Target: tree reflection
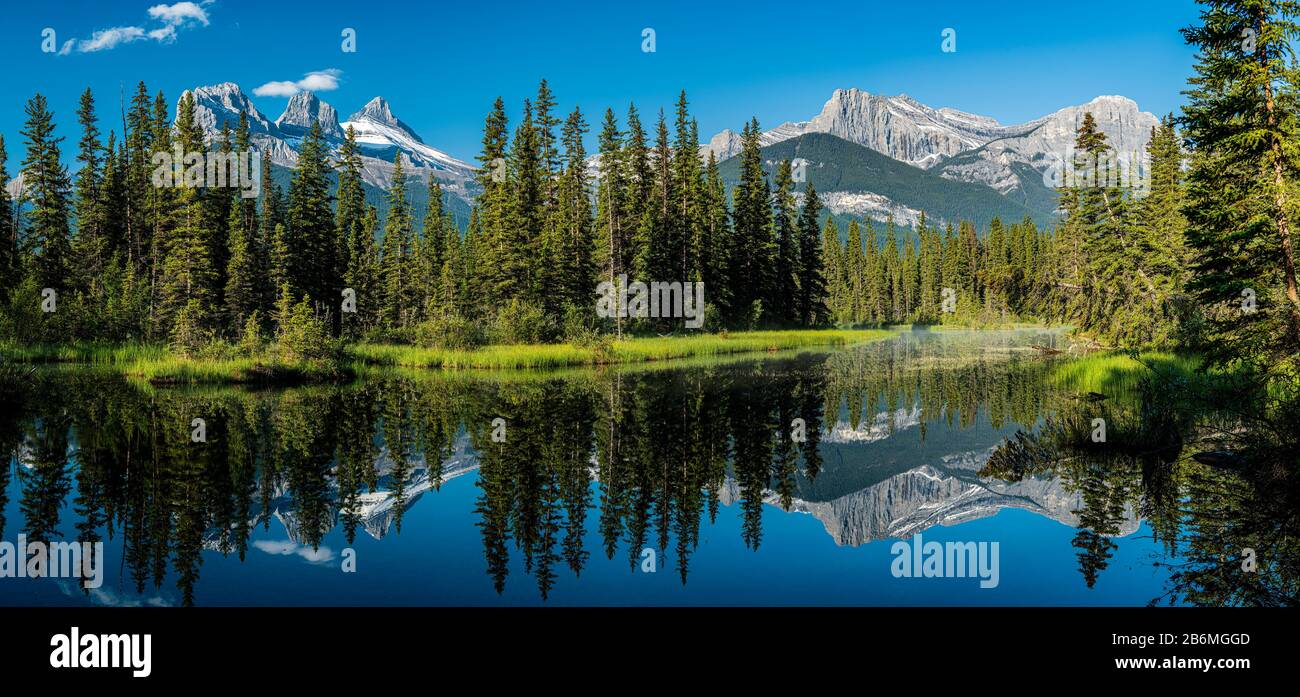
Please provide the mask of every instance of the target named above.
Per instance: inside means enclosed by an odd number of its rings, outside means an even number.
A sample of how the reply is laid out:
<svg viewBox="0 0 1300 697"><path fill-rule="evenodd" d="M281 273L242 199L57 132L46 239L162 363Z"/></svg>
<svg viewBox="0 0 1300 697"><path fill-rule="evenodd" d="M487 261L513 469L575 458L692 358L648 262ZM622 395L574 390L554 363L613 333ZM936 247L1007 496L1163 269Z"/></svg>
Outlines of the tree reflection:
<svg viewBox="0 0 1300 697"><path fill-rule="evenodd" d="M1246 476L1192 460L1208 422L1197 412L1153 394L1136 401L1071 397L1051 386L1049 362L1015 359L985 337L978 352L958 341L894 341L833 354L697 365L678 370L615 370L503 375L379 372L350 384L275 390L160 389L89 371L42 371L29 377L0 376L0 392L14 407L0 417L0 444L17 464L0 470L0 535L8 496L17 494L22 533L32 540L55 539L73 526L80 540L113 542L122 548L123 574L138 594L173 581L185 604L193 604L205 552L245 559L255 529L278 520L294 543L316 550L335 528L351 546L360 531L376 538L402 533L404 511L451 479L477 469L474 513L490 583L503 593L513 568L530 577L542 599L550 597L565 569L581 577L594 554L638 568L645 548L654 548L685 585L704 525L716 522L723 502L736 502L743 544L755 551L763 546L764 510L793 509L812 498L852 494L865 486L838 461L826 462L826 440L872 427L885 439L913 426L922 444L938 430L963 430L981 424L1021 431L995 451L979 476L1012 481L1057 477L1078 500L1074 547L1083 584L1091 588L1107 568L1130 521L1143 518L1173 561L1166 600L1206 604L1294 605L1297 597L1296 489L1285 468ZM934 459L910 441L909 470ZM1241 572L1244 549L1257 550L1258 572ZM206 440L190 439L194 418L204 419ZM1108 424L1104 443L1091 438L1098 417ZM504 419L504 440L494 438L494 419Z"/></svg>

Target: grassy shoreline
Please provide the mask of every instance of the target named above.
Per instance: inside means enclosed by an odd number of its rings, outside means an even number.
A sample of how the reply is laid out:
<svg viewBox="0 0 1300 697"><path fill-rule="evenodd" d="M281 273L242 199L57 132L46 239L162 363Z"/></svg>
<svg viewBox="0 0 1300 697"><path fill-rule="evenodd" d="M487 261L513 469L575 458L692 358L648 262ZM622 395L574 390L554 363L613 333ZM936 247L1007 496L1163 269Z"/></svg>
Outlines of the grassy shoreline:
<svg viewBox="0 0 1300 697"><path fill-rule="evenodd" d="M446 370L486 369L491 370L539 369L653 362L700 357L773 352L795 349L836 348L894 337L896 333L882 330L791 330L623 339L592 346L564 344L519 345L493 345L464 351L399 345L359 344L345 346L342 358L335 361L285 361L270 353L240 358L181 357L162 346L131 344L22 345L0 342L0 359L18 363L55 363L93 365L159 384L237 384L294 383L348 379L357 372L348 364Z"/></svg>

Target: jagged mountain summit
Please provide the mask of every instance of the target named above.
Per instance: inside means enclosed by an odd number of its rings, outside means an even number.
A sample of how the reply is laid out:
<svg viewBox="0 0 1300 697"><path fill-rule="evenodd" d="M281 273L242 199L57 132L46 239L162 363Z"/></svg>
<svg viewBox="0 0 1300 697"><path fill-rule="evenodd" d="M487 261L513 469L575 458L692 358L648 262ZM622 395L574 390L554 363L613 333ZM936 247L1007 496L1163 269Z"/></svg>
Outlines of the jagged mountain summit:
<svg viewBox="0 0 1300 697"><path fill-rule="evenodd" d="M302 91L291 97L283 114L274 122L284 135L300 137L306 134L313 123L319 122L322 131L327 139L340 140L344 139L344 132L340 127L336 110L330 105L318 99L316 95L309 91Z"/></svg>
<svg viewBox="0 0 1300 697"><path fill-rule="evenodd" d="M785 123L761 135L763 146L808 133L827 133L870 148L906 163L925 168L942 159L980 146L992 140L1024 133L1030 125L1004 127L994 119L947 108L935 109L921 103L907 95L883 96L853 88L836 90L818 115L809 121ZM739 135L725 130L710 141L710 146L721 160L739 151Z"/></svg>

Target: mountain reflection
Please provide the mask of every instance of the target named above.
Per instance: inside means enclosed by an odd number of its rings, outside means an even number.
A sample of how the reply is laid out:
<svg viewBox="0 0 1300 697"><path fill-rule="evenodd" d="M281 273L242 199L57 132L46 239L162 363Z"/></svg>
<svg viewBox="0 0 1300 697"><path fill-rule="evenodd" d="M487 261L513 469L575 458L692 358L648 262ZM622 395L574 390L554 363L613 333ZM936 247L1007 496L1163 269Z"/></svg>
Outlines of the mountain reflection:
<svg viewBox="0 0 1300 697"><path fill-rule="evenodd" d="M256 528L282 527L292 543L314 550L336 529L350 545L360 532L377 539L402 533L404 513L454 479L472 473L477 488L473 510L487 575L499 593L519 565L544 600L550 595L564 566L579 578L595 554L637 568L644 548L655 548L685 585L704 525L715 522L723 505L739 511L744 546L762 550L764 508L812 514L839 545L854 546L993 515L1004 508L1020 508L1073 526L1081 583L1091 588L1118 546L1144 519L1175 561L1167 599L1204 604L1281 604L1295 601L1294 548L1247 579L1229 572L1237 557L1223 551L1287 541L1296 500L1278 483L1251 482L1188 460L1179 447L1179 424L1155 421L1126 430L1121 414L1107 450L1091 452L1073 437L1097 407L1052 386L1053 363L1023 349L1026 335L1006 334L932 337L920 334L831 354L692 364L674 369L583 371L553 374L465 374L378 372L347 385L265 390L155 388L87 370L43 370L0 386L12 407L0 419L0 447L13 454L11 467L0 468L0 540L22 533L30 540L106 540L122 549L122 578L139 594L174 582L185 604L193 604L205 551L244 561ZM203 419L205 442L192 441L195 419ZM11 496L17 500L17 520L5 520Z"/></svg>

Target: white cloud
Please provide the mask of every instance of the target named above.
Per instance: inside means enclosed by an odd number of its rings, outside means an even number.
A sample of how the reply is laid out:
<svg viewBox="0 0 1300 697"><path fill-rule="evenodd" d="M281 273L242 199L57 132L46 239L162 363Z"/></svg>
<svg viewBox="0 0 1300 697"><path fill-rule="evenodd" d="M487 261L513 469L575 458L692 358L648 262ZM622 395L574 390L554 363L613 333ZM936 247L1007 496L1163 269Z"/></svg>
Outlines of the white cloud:
<svg viewBox="0 0 1300 697"><path fill-rule="evenodd" d="M337 69L308 72L301 80L293 81L272 81L259 86L252 91L257 96L282 97L289 97L301 91L323 92L337 89L342 71Z"/></svg>
<svg viewBox="0 0 1300 697"><path fill-rule="evenodd" d="M323 546L315 550L305 545L299 545L289 540L278 541L268 540L253 541L253 547L268 554L280 556L297 555L312 564L321 564L330 562L334 557L332 550Z"/></svg>
<svg viewBox="0 0 1300 697"><path fill-rule="evenodd" d="M65 43L58 55L66 55L72 52L87 53L113 49L120 45L143 40L151 40L165 44L175 42L179 30L195 26L208 26L210 21L204 7L213 1L205 0L200 3L185 1L170 5L162 4L151 6L146 13L161 25L150 29L139 26L121 26L95 30L89 39L71 40Z"/></svg>
<svg viewBox="0 0 1300 697"><path fill-rule="evenodd" d="M160 4L148 8L148 14L152 18L173 26L182 24L188 20L196 21L204 26L208 26L209 20L207 15L200 5L193 2L184 1L169 5ZM204 1L204 5L209 3Z"/></svg>
<svg viewBox="0 0 1300 697"><path fill-rule="evenodd" d="M139 40L145 36L145 31L139 27L125 26L93 31L92 38L85 40L80 40L77 45L77 50L81 52L93 52L112 49L123 43L128 43Z"/></svg>
<svg viewBox="0 0 1300 697"><path fill-rule="evenodd" d="M259 96L282 97L289 97L301 91L296 82L280 81L272 81L257 87L253 91L254 95Z"/></svg>
<svg viewBox="0 0 1300 697"><path fill-rule="evenodd" d="M175 26L168 25L163 27L149 31L148 34L149 38L153 39L162 43L170 43L175 40L176 34Z"/></svg>

